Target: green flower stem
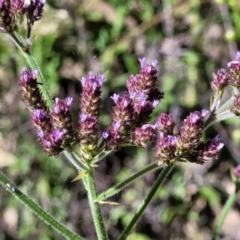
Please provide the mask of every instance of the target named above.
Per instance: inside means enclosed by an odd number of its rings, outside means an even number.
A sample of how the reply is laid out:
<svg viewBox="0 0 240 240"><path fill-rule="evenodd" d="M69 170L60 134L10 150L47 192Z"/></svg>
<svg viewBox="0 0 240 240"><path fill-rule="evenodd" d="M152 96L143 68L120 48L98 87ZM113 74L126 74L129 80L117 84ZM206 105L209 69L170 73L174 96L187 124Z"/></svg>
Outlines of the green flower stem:
<svg viewBox="0 0 240 240"><path fill-rule="evenodd" d="M77 154L75 152L71 152L65 151L63 152L65 156L69 162L71 164L75 167L78 172L82 171L83 170L88 170L88 169L78 158Z"/></svg>
<svg viewBox="0 0 240 240"><path fill-rule="evenodd" d="M228 199L225 204L219 217L213 232L212 236L212 240L214 240L218 239L219 234L225 219L228 213L235 201L238 193L240 189L240 187L239 183L236 183L235 191L230 195L229 195Z"/></svg>
<svg viewBox="0 0 240 240"><path fill-rule="evenodd" d="M9 33L9 34L14 42L16 46L19 46L17 47L21 46L22 49L24 45L24 42L21 37L17 32L12 32L14 33Z"/></svg>
<svg viewBox="0 0 240 240"><path fill-rule="evenodd" d="M19 36L15 33L11 33L10 35L15 44L19 49L21 53L24 57L29 66L32 70L37 70L38 72L38 78L42 84L43 85L39 85L44 96L44 100L45 98L47 102L50 108L53 104L53 101L49 91L48 88L46 81L39 66L38 65L36 60L33 56L30 51L25 45L26 45Z"/></svg>
<svg viewBox="0 0 240 240"><path fill-rule="evenodd" d="M79 174L83 171L89 171L89 168L88 168L84 165L81 163L80 159L77 154L76 152L70 152L72 153L65 151L64 150L64 154L71 165L72 164L74 166ZM85 185L86 190L88 190L87 182L85 181L83 181L84 187Z"/></svg>
<svg viewBox="0 0 240 240"><path fill-rule="evenodd" d="M132 219L128 225L123 231L120 237L119 236L119 240L125 240L128 236L139 219L148 205L159 188L163 183L166 178L173 168L174 165L164 168L159 176L148 194L141 204L138 208L135 214Z"/></svg>
<svg viewBox="0 0 240 240"><path fill-rule="evenodd" d="M230 109L233 103L234 102L235 96L232 97L227 101L220 107L216 110L216 115L220 114L225 111L227 110L231 110Z"/></svg>
<svg viewBox="0 0 240 240"><path fill-rule="evenodd" d="M157 169L160 167L156 164L158 163L152 163L143 169L138 171L128 178L122 182L110 188L106 191L100 194L97 198L98 201L101 201L110 197L116 194L122 190L130 184L147 173Z"/></svg>
<svg viewBox="0 0 240 240"><path fill-rule="evenodd" d="M224 111L220 113L216 114L216 118L218 122L222 121L229 118L236 116L236 115L231 112L230 110L225 110L227 111Z"/></svg>
<svg viewBox="0 0 240 240"><path fill-rule="evenodd" d="M112 152L112 150L108 150L110 151L103 151L97 155L97 156L93 158L92 163L94 164L100 161Z"/></svg>
<svg viewBox="0 0 240 240"><path fill-rule="evenodd" d="M74 165L78 172L82 171L83 170L87 170L88 172L85 177L82 178L83 182L84 185L88 193L88 198L91 211L94 223L98 238L98 240L106 240L108 239L104 225L102 217L99 203L96 200L97 195L98 195L95 183L93 169L90 165L88 169L83 163L82 164L79 157L77 153L76 152L70 153L69 153L65 151L64 153L72 165Z"/></svg>
<svg viewBox="0 0 240 240"><path fill-rule="evenodd" d="M24 204L26 206L42 220L48 225L52 228L54 229L67 239L76 240L78 240L85 239L77 235L65 227L65 226L58 222L38 205L30 199L22 192L8 179L6 177L1 171L0 173L0 185L1 185L18 200Z"/></svg>
<svg viewBox="0 0 240 240"><path fill-rule="evenodd" d="M86 187L87 184L88 188L87 190L88 192L88 198L91 211L95 227L98 239L99 240L106 240L108 239L104 224L102 217L102 216L99 203L96 201L97 195L97 191L95 183L93 169L91 169L87 175L83 179Z"/></svg>
<svg viewBox="0 0 240 240"><path fill-rule="evenodd" d="M26 53L23 51L22 51L25 58L27 62L32 70L37 70L38 72L39 79L42 84L43 85L39 85L43 94L44 94L44 100L45 98L49 107L52 107L53 103L53 101L49 91L48 88L46 81L39 66L38 65L35 58L32 56L30 52Z"/></svg>

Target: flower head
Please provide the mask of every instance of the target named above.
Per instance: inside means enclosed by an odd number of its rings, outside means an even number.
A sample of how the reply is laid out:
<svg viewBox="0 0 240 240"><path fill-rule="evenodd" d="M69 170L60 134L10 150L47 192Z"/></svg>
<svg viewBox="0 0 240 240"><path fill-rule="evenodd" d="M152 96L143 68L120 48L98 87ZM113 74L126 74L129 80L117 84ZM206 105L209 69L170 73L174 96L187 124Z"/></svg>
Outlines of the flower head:
<svg viewBox="0 0 240 240"><path fill-rule="evenodd" d="M46 133L50 133L52 130L52 124L50 118L46 112L40 109L36 109L32 111L31 119L34 129L38 132Z"/></svg>
<svg viewBox="0 0 240 240"><path fill-rule="evenodd" d="M46 2L45 0L31 0L30 3L27 8L27 18L30 25L33 25L35 21L37 21L41 19L43 14L44 9L43 9Z"/></svg>
<svg viewBox="0 0 240 240"><path fill-rule="evenodd" d="M141 67L139 74L130 76L126 84L129 94L134 104L134 120L137 128L146 123L150 120L150 116L153 110L159 102L163 97L163 93L158 89L157 82L157 76L158 72L156 66L158 61L154 60L151 64L146 64L146 58L141 58L143 59L139 59Z"/></svg>
<svg viewBox="0 0 240 240"><path fill-rule="evenodd" d="M131 75L128 80L126 85L130 94L135 93L143 93L147 96L147 100L153 101L154 100L159 100L163 98L163 93L158 90L157 85L157 76L158 72L156 67L157 63L156 59L150 64L146 64L146 58L141 58L143 59L139 59L139 60L141 67L139 74L135 75Z"/></svg>
<svg viewBox="0 0 240 240"><path fill-rule="evenodd" d="M231 85L239 88L240 86L240 52L238 52L237 51L235 59L236 57L236 59L228 63L227 65L229 69L229 76L230 76L229 80L229 84L231 84Z"/></svg>
<svg viewBox="0 0 240 240"><path fill-rule="evenodd" d="M224 145L221 140L219 136L216 136L215 138L204 143L201 143L196 150L197 154L196 158L193 159L193 161L199 164L203 164L203 163L211 161L217 159L218 155L220 151L223 147Z"/></svg>
<svg viewBox="0 0 240 240"><path fill-rule="evenodd" d="M80 154L81 158L85 161L91 161L98 151L98 144L100 136L99 125L99 121L96 117L92 116L89 116L85 114L81 114L80 117L79 131L80 145Z"/></svg>
<svg viewBox="0 0 240 240"><path fill-rule="evenodd" d="M133 102L134 112L134 116L133 121L135 126L138 127L146 123L150 120L151 116L150 116L152 113L154 109L159 102L158 100L154 100L154 101L147 100L147 95L146 95L143 93L133 93L129 96L131 96Z"/></svg>
<svg viewBox="0 0 240 240"><path fill-rule="evenodd" d="M15 31L18 30L19 26L21 22L21 15L22 15L26 12L27 8L27 4L24 3L24 0L0 0L0 31L10 33Z"/></svg>
<svg viewBox="0 0 240 240"><path fill-rule="evenodd" d="M82 113L93 116L99 117L101 112L101 105L102 103L100 95L101 95L101 88L105 80L105 79L104 75L95 76L91 71L88 76L81 79L82 87L82 92L80 102L81 113Z"/></svg>
<svg viewBox="0 0 240 240"><path fill-rule="evenodd" d="M232 106L230 110L232 110L230 111L236 115L236 116L240 117L240 95L239 93L236 97L235 95L235 99Z"/></svg>
<svg viewBox="0 0 240 240"><path fill-rule="evenodd" d="M163 134L168 135L173 134L173 130L176 124L174 120L173 121L173 116L170 114L161 113L158 118L157 117L156 123L155 125L157 130L160 132L165 133Z"/></svg>
<svg viewBox="0 0 240 240"><path fill-rule="evenodd" d="M117 144L130 143L130 138L132 130L134 127L134 109L133 102L128 93L125 92L122 96L115 94L111 97L116 105L113 107L112 120L113 120L111 124L110 128L107 132L108 136L103 139L107 142L108 147L109 146L115 149Z"/></svg>
<svg viewBox="0 0 240 240"><path fill-rule="evenodd" d="M175 155L177 139L176 136L168 135L169 136L161 137L160 137L156 144L155 150L155 157L160 167L161 166L168 166L173 162L174 162L176 157Z"/></svg>
<svg viewBox="0 0 240 240"><path fill-rule="evenodd" d="M45 101L44 100L40 91L37 80L37 71L32 71L25 68L24 68L19 78L19 82L21 97L24 102L26 102L31 109L40 109L44 111L44 112L48 112L48 108Z"/></svg>
<svg viewBox="0 0 240 240"><path fill-rule="evenodd" d="M194 150L194 149L199 143L203 133L204 123L205 116L207 115L208 111L204 110L200 111L202 112L196 111L194 112L189 115L184 121L180 129L180 132L178 137L177 138L177 151L180 152L189 152L190 150Z"/></svg>
<svg viewBox="0 0 240 240"><path fill-rule="evenodd" d="M64 136L66 132L64 130L56 129L51 133L49 134L45 134L41 131L38 132L38 135L40 139L43 149L48 155L49 156L56 156L63 151L62 144L64 140Z"/></svg>
<svg viewBox="0 0 240 240"><path fill-rule="evenodd" d="M93 156L97 153L99 149L100 129L100 122L99 118L101 111L101 106L102 102L101 97L101 88L105 80L104 75L100 75L96 76L91 71L87 76L81 79L82 87L82 92L80 100L80 105L81 113L79 118L78 135L80 142L80 154L83 160L87 161L92 160Z"/></svg>
<svg viewBox="0 0 240 240"><path fill-rule="evenodd" d="M218 73L213 73L212 82L211 81L211 86L214 91L222 90L227 86L229 79L229 75L225 69L222 69L217 72Z"/></svg>
<svg viewBox="0 0 240 240"><path fill-rule="evenodd" d="M140 146L144 148L146 148L149 143L156 141L156 131L154 126L149 124L146 124L139 128L136 128L133 134L132 139L132 143L135 145Z"/></svg>
<svg viewBox="0 0 240 240"><path fill-rule="evenodd" d="M70 97L65 98L67 99L61 100L58 98L56 98L52 109L51 116L52 123L54 128L61 129L59 130L65 131L64 141L64 145L68 145L69 144L75 140L75 133L73 129L73 125L71 112L70 109L73 99Z"/></svg>

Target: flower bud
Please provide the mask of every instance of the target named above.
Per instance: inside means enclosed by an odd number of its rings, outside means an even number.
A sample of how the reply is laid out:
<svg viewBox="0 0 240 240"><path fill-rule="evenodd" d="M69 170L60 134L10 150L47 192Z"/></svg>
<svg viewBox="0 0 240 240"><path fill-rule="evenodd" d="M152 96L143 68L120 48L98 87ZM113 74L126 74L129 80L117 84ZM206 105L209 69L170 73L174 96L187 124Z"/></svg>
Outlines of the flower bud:
<svg viewBox="0 0 240 240"><path fill-rule="evenodd" d="M32 114L31 119L34 129L38 132L42 131L42 132L46 133L50 133L52 130L52 124L50 120L50 118L44 111L40 109L35 109L37 110L33 110Z"/></svg>
<svg viewBox="0 0 240 240"><path fill-rule="evenodd" d="M113 108L112 118L113 120L112 122L109 130L103 134L103 138L104 140L110 148L115 149L116 149L117 145L123 144L126 143L130 143L131 139L130 139L132 131L134 127L133 120L134 110L133 106L133 102L129 95L125 92L122 96L115 94L111 97L116 105Z"/></svg>
<svg viewBox="0 0 240 240"><path fill-rule="evenodd" d="M169 135L165 137L162 137L157 141L155 149L154 148L155 153L155 157L157 161L159 166L163 167L168 166L174 162L176 157L175 155L177 139L175 136Z"/></svg>
<svg viewBox="0 0 240 240"><path fill-rule="evenodd" d="M236 116L240 117L240 94L238 94L235 98L232 106L230 110L230 111L236 115Z"/></svg>
<svg viewBox="0 0 240 240"><path fill-rule="evenodd" d="M44 132L40 131L38 133L39 138L40 138L43 149L48 155L49 156L56 156L63 151L63 148L61 147L64 139L65 132L64 130L56 129L51 133L49 134L44 134Z"/></svg>
<svg viewBox="0 0 240 240"><path fill-rule="evenodd" d="M229 84L238 88L240 87L240 52L237 52L236 55L236 60L234 60L228 63L227 65L229 69L229 76L230 76L229 80Z"/></svg>
<svg viewBox="0 0 240 240"><path fill-rule="evenodd" d="M160 132L164 133L164 135L169 135L173 134L173 130L176 124L174 120L173 121L173 117L172 114L169 114L161 113L158 118L157 117L156 123L155 125L157 130Z"/></svg>
<svg viewBox="0 0 240 240"><path fill-rule="evenodd" d="M149 124L146 124L139 128L136 128L132 136L133 140L132 139L133 144L141 147L146 148L149 143L156 141L156 132L155 127Z"/></svg>
<svg viewBox="0 0 240 240"><path fill-rule="evenodd" d="M204 123L204 119L208 112L209 111L203 110L201 111L203 112L196 111L190 114L184 121L180 129L180 132L178 137L177 138L177 150L178 154L182 154L184 152L188 153L186 152L194 151L196 147L199 143L203 133Z"/></svg>
<svg viewBox="0 0 240 240"><path fill-rule="evenodd" d="M212 81L211 84L211 88L215 91L223 90L227 85L229 80L229 75L225 69L222 69L217 72L218 73L213 73Z"/></svg>
<svg viewBox="0 0 240 240"><path fill-rule="evenodd" d="M35 21L37 21L41 19L43 14L44 9L43 9L46 2L45 0L30 0L30 3L27 8L27 15L28 23L29 21L30 25L33 25Z"/></svg>
<svg viewBox="0 0 240 240"><path fill-rule="evenodd" d="M96 117L85 115L87 114L81 114L80 117L79 133L80 143L80 155L84 161L91 161L94 156L98 153L98 144L100 136L99 127L99 121Z"/></svg>
<svg viewBox="0 0 240 240"><path fill-rule="evenodd" d="M19 26L21 22L21 15L22 15L26 12L27 6L28 5L24 3L24 0L11 0L13 1L7 0L1 0L0 3L0 31L4 32L11 33L18 30Z"/></svg>
<svg viewBox="0 0 240 240"><path fill-rule="evenodd" d="M90 72L88 76L84 78L81 79L82 85L82 92L80 102L81 113L86 115L91 116L99 117L101 112L101 106L102 102L101 97L101 88L105 80L105 79L104 75L95 76Z"/></svg>
<svg viewBox="0 0 240 240"><path fill-rule="evenodd" d="M159 91L158 87L157 86L157 78L158 72L156 66L158 62L155 59L150 65L146 64L146 60L147 59L143 58L142 59L138 59L141 65L141 69L139 73L139 74L130 76L126 84L127 87L130 95L134 93L142 93L146 95L146 99L151 101L158 100L158 101L163 98L163 93Z"/></svg>
<svg viewBox="0 0 240 240"><path fill-rule="evenodd" d="M220 151L223 147L224 145L221 141L221 140L219 136L216 136L215 138L199 145L196 151L198 155L197 157L193 159L194 162L199 164L203 164L210 161L216 160Z"/></svg>

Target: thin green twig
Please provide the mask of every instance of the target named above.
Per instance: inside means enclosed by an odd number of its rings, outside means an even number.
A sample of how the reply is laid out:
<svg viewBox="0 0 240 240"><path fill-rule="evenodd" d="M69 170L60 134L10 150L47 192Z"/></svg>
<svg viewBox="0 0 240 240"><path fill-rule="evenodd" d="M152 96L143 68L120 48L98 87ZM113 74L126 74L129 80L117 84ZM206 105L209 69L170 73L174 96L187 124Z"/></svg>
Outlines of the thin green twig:
<svg viewBox="0 0 240 240"><path fill-rule="evenodd" d="M240 188L239 183L236 183L235 191L230 195L229 195L228 199L225 204L220 215L218 219L212 235L212 240L214 240L218 239L219 234L225 219L229 211L233 205L236 200L238 192L239 192Z"/></svg>
<svg viewBox="0 0 240 240"><path fill-rule="evenodd" d="M73 152L63 151L65 152L63 152L70 164L74 166L79 173L82 170L87 170L88 168L78 159L77 155Z"/></svg>
<svg viewBox="0 0 240 240"><path fill-rule="evenodd" d="M45 211L38 205L22 192L1 172L0 173L0 185L4 187L8 192L27 207L39 218L52 228L54 229L67 239L76 240L80 240L84 239L71 231L68 229L62 224L57 221L50 215Z"/></svg>
<svg viewBox="0 0 240 240"><path fill-rule="evenodd" d="M112 152L112 150L108 150L110 151L103 151L97 155L97 156L93 158L92 163L94 164L100 161Z"/></svg>
<svg viewBox="0 0 240 240"><path fill-rule="evenodd" d="M236 96L233 96L220 107L216 110L216 115L220 114L225 111L227 110L231 110L230 109L234 101L235 97Z"/></svg>
<svg viewBox="0 0 240 240"><path fill-rule="evenodd" d="M101 201L110 197L116 194L120 191L122 190L129 185L147 173L157 169L160 167L156 164L158 163L153 163L135 173L131 176L122 182L110 188L106 191L100 194L97 198L98 201Z"/></svg>
<svg viewBox="0 0 240 240"><path fill-rule="evenodd" d="M25 59L27 63L32 70L37 70L38 72L38 78L42 84L42 85L39 86L50 108L53 104L53 101L47 85L46 81L42 72L36 60L31 53L30 50L26 51L26 47L20 38L19 36L14 33L13 33L9 35L11 36L13 41L18 48Z"/></svg>
<svg viewBox="0 0 240 240"><path fill-rule="evenodd" d="M163 183L166 178L173 168L174 165L173 165L163 169L161 173L158 177L156 181L148 194L141 204L138 208L135 214L130 222L124 230L119 238L119 240L125 240L128 236L139 219L142 215L144 211L150 202L157 191Z"/></svg>

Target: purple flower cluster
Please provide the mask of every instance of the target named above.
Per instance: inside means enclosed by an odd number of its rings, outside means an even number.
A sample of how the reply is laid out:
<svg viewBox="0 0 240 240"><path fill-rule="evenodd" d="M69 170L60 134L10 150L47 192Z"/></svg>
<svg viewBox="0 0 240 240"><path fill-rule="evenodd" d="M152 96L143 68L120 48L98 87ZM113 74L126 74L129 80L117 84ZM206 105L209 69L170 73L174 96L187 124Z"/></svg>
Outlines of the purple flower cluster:
<svg viewBox="0 0 240 240"><path fill-rule="evenodd" d="M115 150L119 145L130 144L135 144L141 146L146 146L147 142L143 143L143 139L148 139L151 141L155 139L155 136L153 136L154 128L149 126L148 127L144 126L150 119L150 116L156 106L163 97L163 93L158 89L157 84L157 76L158 72L156 67L157 61L153 61L151 65L147 64L145 58L141 58L143 59L139 59L141 66L140 72L136 75L131 75L128 80L126 84L128 91L123 93L122 95L115 94L111 97L113 100L115 105L113 108L112 119L112 123L109 129L102 135L108 146ZM141 139L135 139L141 133L146 136ZM147 137L146 135L147 131L150 135Z"/></svg>
<svg viewBox="0 0 240 240"><path fill-rule="evenodd" d="M79 148L81 159L89 162L104 149L107 150L111 149L115 150L124 145L133 145L145 148L152 142L156 142L155 152L158 164L162 166L167 166L176 161L188 161L202 164L207 161L215 159L223 145L218 137L206 142L201 141L204 128L204 120L209 111L203 110L200 112L196 111L190 114L183 122L179 130L175 129L176 124L171 114L161 113L157 119L154 125L148 123L154 109L163 97L163 93L157 88L157 77L156 60L150 64L146 64L145 59L140 59L141 69L138 74L130 76L126 84L127 90L120 95L115 93L111 98L115 104L113 108L112 117L112 121L107 131L102 132L100 118L102 102L101 97L101 89L106 77L102 75L97 76L90 72L87 76L81 79L82 91L80 98L80 111L77 132L73 127L70 107L73 99L69 97L63 100L56 98L52 108L50 110L43 99L37 83L37 72L24 69L19 79L20 91L22 96L22 100L26 102L32 112L32 124L37 133L44 150L50 155L57 155L64 149L68 149L74 145L79 144Z"/></svg>
<svg viewBox="0 0 240 240"><path fill-rule="evenodd" d="M212 82L211 81L211 86L214 91L222 90L227 86L229 79L229 75L227 71L225 70L227 69L222 69L217 72L218 73L213 73Z"/></svg>
<svg viewBox="0 0 240 240"><path fill-rule="evenodd" d="M161 114L157 120L156 124L157 128L160 132L160 137L156 144L155 150L156 154L156 159L160 166L167 166L177 161L184 162L188 161L193 162L200 164L203 164L204 162L213 160L217 158L219 152L223 146L223 144L220 140L218 136L215 138L206 142L201 141L202 135L203 133L204 119L208 112L205 109L201 112L195 111L188 116L183 122L178 133L174 134L173 132L175 124L173 120L171 115Z"/></svg>
<svg viewBox="0 0 240 240"><path fill-rule="evenodd" d="M228 63L229 73L230 78L229 80L229 84L239 89L240 89L240 52L237 52L236 55L236 59ZM235 100L231 109L231 113L232 111L236 116L240 117L240 94L239 94L235 96Z"/></svg>
<svg viewBox="0 0 240 240"><path fill-rule="evenodd" d="M139 146L145 148L147 147L148 143L157 141L156 140L156 133L155 126L148 124L146 124L139 128L136 128L132 136L132 143L137 146Z"/></svg>
<svg viewBox="0 0 240 240"><path fill-rule="evenodd" d="M30 4L26 4L25 5L24 0L0 0L0 31L4 32L11 33L18 30L20 24L21 24L23 15L26 14L28 25L32 26L34 22L42 18L44 3L45 5L45 0L30 0Z"/></svg>
<svg viewBox="0 0 240 240"><path fill-rule="evenodd" d="M236 59L228 63L227 66L229 70L229 80L228 82L229 84L238 88L240 87L240 52L237 52L236 55Z"/></svg>
<svg viewBox="0 0 240 240"><path fill-rule="evenodd" d="M50 111L45 101L44 101L37 82L37 71L32 71L25 69L20 75L19 82L21 96L23 101L27 103L28 106L32 113L31 119L33 126L37 133L44 150L49 156L53 155L55 156L59 154L65 147L70 147L75 140L76 135L73 129L72 123L72 119L70 111L70 107L72 102L72 98L67 97L64 101L57 98L54 103L52 110Z"/></svg>
<svg viewBox="0 0 240 240"><path fill-rule="evenodd" d="M100 152L101 148L100 141L101 134L100 133L100 122L99 117L100 117L102 101L101 98L101 88L105 80L104 75L95 76L91 71L88 76L81 79L82 87L82 93L80 99L80 106L81 112L79 117L78 136L80 140L80 154L83 160L88 161L92 160L95 155Z"/></svg>
<svg viewBox="0 0 240 240"><path fill-rule="evenodd" d="M32 24L34 24L34 22L40 20L42 18L43 12L44 11L43 8L46 2L46 0L31 0L29 6L28 4L27 13L26 12L28 21Z"/></svg>
<svg viewBox="0 0 240 240"><path fill-rule="evenodd" d="M46 112L48 111L46 103L43 99L42 95L38 86L37 79L37 74L38 74L37 70L33 71L30 71L27 69L25 67L20 75L19 80L20 91L22 100L27 103L31 110L36 109L40 109Z"/></svg>
<svg viewBox="0 0 240 240"><path fill-rule="evenodd" d="M76 138L76 133L73 128L72 118L70 109L73 99L74 98L69 97L65 98L67 99L61 100L58 98L56 98L51 112L51 121L54 129L57 129L64 133L63 138L62 146L65 147L69 146Z"/></svg>
<svg viewBox="0 0 240 240"><path fill-rule="evenodd" d="M235 60L231 61L227 64L227 71L226 69L222 69L218 71L219 72L213 74L212 83L211 81L211 86L214 91L218 91L222 92L224 88L228 85L238 88L236 89L240 89L240 52L236 52ZM231 108L231 112L240 117L240 94L239 94L235 96L235 100Z"/></svg>

